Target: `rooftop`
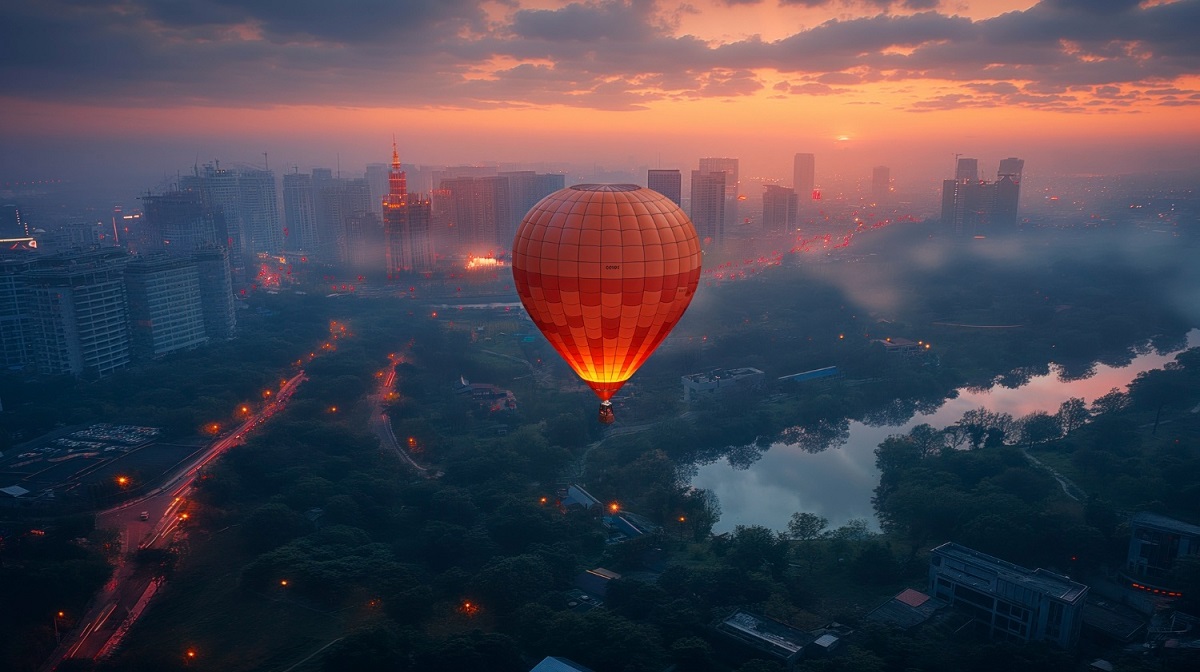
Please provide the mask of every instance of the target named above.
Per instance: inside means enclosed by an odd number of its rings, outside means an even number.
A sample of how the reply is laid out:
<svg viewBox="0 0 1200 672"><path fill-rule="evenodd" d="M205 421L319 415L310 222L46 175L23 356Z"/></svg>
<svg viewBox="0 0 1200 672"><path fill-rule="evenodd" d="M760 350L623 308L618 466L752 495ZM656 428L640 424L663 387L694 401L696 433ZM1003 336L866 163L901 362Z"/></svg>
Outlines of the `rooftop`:
<svg viewBox="0 0 1200 672"><path fill-rule="evenodd" d="M814 642L816 638L812 635L778 621L764 617L760 617L741 611L736 611L718 625L717 629L753 645L772 654L786 659L802 651L804 647Z"/></svg>
<svg viewBox="0 0 1200 672"><path fill-rule="evenodd" d="M1200 537L1200 526L1194 525L1157 514L1146 512L1141 512L1134 515L1131 520L1132 524L1139 526L1156 528L1162 530Z"/></svg>
<svg viewBox="0 0 1200 672"><path fill-rule="evenodd" d="M568 659L556 657L546 657L534 667L529 672L593 672L593 671Z"/></svg>
<svg viewBox="0 0 1200 672"><path fill-rule="evenodd" d="M1073 581L1067 577L1039 568L1032 571L1028 569L952 542L947 542L932 550L935 556L941 556L994 572L998 579L1020 586L1024 586L1050 597L1073 603L1087 593L1087 586ZM962 573L942 568L943 572L952 573L955 579L966 585L989 587L987 580L976 575Z"/></svg>
<svg viewBox="0 0 1200 672"><path fill-rule="evenodd" d="M740 367L742 368L724 369L718 369L706 372L686 375L685 378L694 382L709 382L724 379L736 379L756 375L763 375L762 371L752 367Z"/></svg>
<svg viewBox="0 0 1200 672"><path fill-rule="evenodd" d="M944 607L946 603L914 589L906 589L872 611L865 616L868 620L903 629L908 629L923 623Z"/></svg>

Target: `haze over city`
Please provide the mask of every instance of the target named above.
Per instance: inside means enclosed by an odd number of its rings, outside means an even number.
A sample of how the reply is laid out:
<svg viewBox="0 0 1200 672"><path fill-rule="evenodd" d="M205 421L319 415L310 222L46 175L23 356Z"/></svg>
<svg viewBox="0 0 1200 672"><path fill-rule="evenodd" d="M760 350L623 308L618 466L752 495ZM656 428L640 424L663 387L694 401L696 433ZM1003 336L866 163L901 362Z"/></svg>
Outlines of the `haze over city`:
<svg viewBox="0 0 1200 672"><path fill-rule="evenodd" d="M0 11L0 144L0 182L85 178L132 190L151 188L199 162L261 164L266 151L273 167L360 166L386 160L387 141L396 133L406 164L577 162L610 168L693 167L697 156L737 156L743 175L789 181L792 152L816 152L824 176L863 174L876 164L890 165L901 190L935 185L953 166L953 154L987 157L1022 156L1036 173L1117 173L1193 167L1200 148L1200 53L1192 29L1200 23L1200 3L1193 1L1079 0L947 2L932 0L701 0L694 2L395 2L352 11L323 2L59 2L7 3Z"/></svg>
<svg viewBox="0 0 1200 672"><path fill-rule="evenodd" d="M7 672L1040 672L1195 672L1200 656L1200 0L4 0L0 0L0 670Z"/></svg>

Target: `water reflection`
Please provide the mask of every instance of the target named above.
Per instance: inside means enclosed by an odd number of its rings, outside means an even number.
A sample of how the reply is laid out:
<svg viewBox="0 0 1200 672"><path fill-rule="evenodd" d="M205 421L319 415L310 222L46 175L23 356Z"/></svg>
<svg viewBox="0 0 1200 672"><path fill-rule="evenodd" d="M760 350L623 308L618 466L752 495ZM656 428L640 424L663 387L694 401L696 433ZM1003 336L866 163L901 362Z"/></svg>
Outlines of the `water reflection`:
<svg viewBox="0 0 1200 672"><path fill-rule="evenodd" d="M1095 364L1091 377L1076 379L1079 369L1068 372L1060 367L1032 373L1018 387L997 386L987 390L965 388L939 406L901 400L862 422L834 423L825 427L787 430L784 440L763 453L761 447L749 446L737 453L735 458L701 466L692 482L695 486L713 491L719 497L723 514L714 532L725 532L740 524L757 524L784 531L792 512L809 511L830 519L830 527L837 527L854 518L867 518L877 528L870 500L879 476L874 464L874 449L889 435L908 432L916 424L927 423L941 429L959 420L965 412L982 407L996 413L1008 413L1016 419L1038 410L1054 413L1067 398L1083 397L1089 404L1114 388L1124 388L1139 372L1162 367L1180 349L1200 346L1200 329L1188 332L1186 343L1173 343L1170 352L1156 342L1153 349L1144 348L1123 367ZM909 418L905 423L888 422L889 418ZM841 446L822 451L822 445Z"/></svg>

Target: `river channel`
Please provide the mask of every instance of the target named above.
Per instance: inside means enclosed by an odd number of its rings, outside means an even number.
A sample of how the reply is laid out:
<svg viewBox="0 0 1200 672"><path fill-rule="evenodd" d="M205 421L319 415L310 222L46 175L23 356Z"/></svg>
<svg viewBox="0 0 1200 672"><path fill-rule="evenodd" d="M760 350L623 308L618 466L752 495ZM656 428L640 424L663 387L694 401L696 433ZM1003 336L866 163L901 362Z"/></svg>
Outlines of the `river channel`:
<svg viewBox="0 0 1200 672"><path fill-rule="evenodd" d="M850 423L849 436L845 444L816 453L777 442L747 469L734 469L725 459L700 467L692 485L713 491L718 496L723 513L713 532L726 532L738 525L761 525L783 532L791 515L798 511L812 512L828 519L832 529L854 518L867 519L875 530L878 526L870 500L880 475L874 464L874 449L889 435L908 432L915 425L926 423L940 429L956 422L967 411L981 407L1018 418L1039 410L1054 414L1064 400L1079 396L1089 403L1114 387L1122 389L1141 372L1155 369L1174 359L1175 353L1164 355L1150 353L1136 356L1127 366L1115 367L1097 364L1094 375L1084 380L1061 381L1053 369L1049 375L1034 377L1018 388L995 387L986 391L959 389L957 397L946 401L937 411L926 415L918 414L904 424L871 427L855 421ZM1200 346L1200 330L1194 329L1187 336L1188 348Z"/></svg>

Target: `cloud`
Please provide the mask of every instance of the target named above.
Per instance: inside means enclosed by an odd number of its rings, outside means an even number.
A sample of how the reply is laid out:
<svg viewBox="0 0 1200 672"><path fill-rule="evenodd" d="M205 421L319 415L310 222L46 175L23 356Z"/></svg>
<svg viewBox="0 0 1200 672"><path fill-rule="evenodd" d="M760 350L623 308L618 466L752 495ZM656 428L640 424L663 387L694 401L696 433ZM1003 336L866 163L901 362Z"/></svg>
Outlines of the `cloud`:
<svg viewBox="0 0 1200 672"><path fill-rule="evenodd" d="M1035 109L1084 109L1083 99L1103 99L1112 107L1128 101L1179 104L1180 79L1200 72L1200 44L1193 27L1200 24L1200 0L1148 5L1129 0L1046 0L1027 9L978 20L928 10L941 4L931 0L794 0L777 4L837 7L841 16L774 41L755 36L722 43L681 33L681 15L706 11L691 5L643 0L580 0L549 9L521 7L517 0L363 0L350 8L323 0L258 1L244 0L43 0L0 4L0 79L8 95L43 100L120 105L176 105L267 106L285 104L488 107L556 104L604 109L638 109L658 99L739 98L765 90L768 81L788 80L774 95L829 95L877 82L955 82L962 89L909 98L911 110L1006 104ZM726 5L757 4L746 0L722 0Z"/></svg>
<svg viewBox="0 0 1200 672"><path fill-rule="evenodd" d="M658 33L652 19L654 7L653 2L576 2L554 10L520 10L514 15L511 30L519 38L553 42L566 41L590 42L600 40L608 40L622 43L649 39Z"/></svg>

